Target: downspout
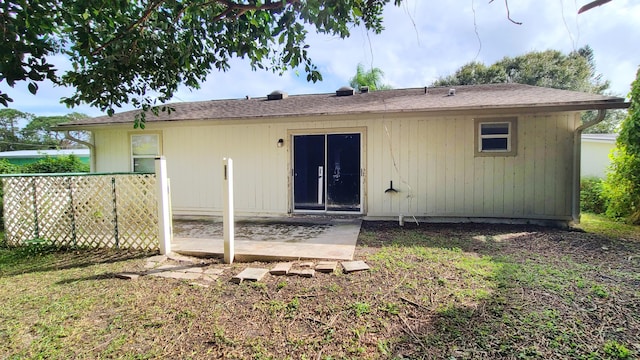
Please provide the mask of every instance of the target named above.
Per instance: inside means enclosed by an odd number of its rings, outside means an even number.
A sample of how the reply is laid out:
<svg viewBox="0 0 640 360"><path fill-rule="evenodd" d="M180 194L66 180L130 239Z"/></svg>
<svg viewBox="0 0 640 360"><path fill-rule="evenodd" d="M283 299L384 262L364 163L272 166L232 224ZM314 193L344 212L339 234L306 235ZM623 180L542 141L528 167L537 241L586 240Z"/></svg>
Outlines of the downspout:
<svg viewBox="0 0 640 360"><path fill-rule="evenodd" d="M606 109L599 109L596 119L583 124L576 129L574 133L573 166L573 180L572 209L572 218L574 224L580 224L580 183L581 161L581 135L584 130L601 122L604 118L606 114Z"/></svg>
<svg viewBox="0 0 640 360"><path fill-rule="evenodd" d="M64 131L65 137L65 139L67 139L76 143L81 144L87 146L90 150L90 172L95 172L96 167L95 150L95 145L91 143L75 138L74 137L70 135L69 131Z"/></svg>

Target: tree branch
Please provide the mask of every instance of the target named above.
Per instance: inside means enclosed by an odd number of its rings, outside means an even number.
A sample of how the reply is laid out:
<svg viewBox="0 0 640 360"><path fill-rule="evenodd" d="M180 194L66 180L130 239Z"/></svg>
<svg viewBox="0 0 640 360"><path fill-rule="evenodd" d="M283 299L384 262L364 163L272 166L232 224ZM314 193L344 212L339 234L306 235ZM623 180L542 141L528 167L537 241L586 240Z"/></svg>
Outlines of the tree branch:
<svg viewBox="0 0 640 360"><path fill-rule="evenodd" d="M508 20L517 25L522 25L522 22L518 22L512 19L510 15L510 11L509 7L508 0L505 0L505 5L507 12L507 16ZM490 0L489 3L491 3L495 0Z"/></svg>
<svg viewBox="0 0 640 360"><path fill-rule="evenodd" d="M513 20L510 15L510 11L509 7L508 0L505 0L505 5L507 12L507 16L508 20L509 20L513 23L517 25L522 25L522 22L518 22Z"/></svg>
<svg viewBox="0 0 640 360"><path fill-rule="evenodd" d="M205 7L214 4L219 4L224 6L227 8L212 19L213 21L217 21L227 17L228 15L237 10L239 11L232 17L236 19L246 12L254 10L270 10L282 8L287 5L291 5L299 2L299 0L287 0L284 4L280 1L272 2L267 2L262 5L239 4L233 1L227 0L212 0L196 6L201 7ZM137 27L141 26L164 1L165 0L157 0L152 3L149 6L138 20L131 24L122 32L99 47L90 54L94 56L98 54L111 44L116 41L120 40ZM180 16L184 13L184 9L177 15Z"/></svg>
<svg viewBox="0 0 640 360"><path fill-rule="evenodd" d="M134 29L146 21L151 15L153 11L157 9L164 0L157 0L151 4L145 11L141 18L136 21L128 26L125 31L122 32L117 36L108 41L104 44L99 47L90 54L94 57L112 43L123 38L127 34Z"/></svg>

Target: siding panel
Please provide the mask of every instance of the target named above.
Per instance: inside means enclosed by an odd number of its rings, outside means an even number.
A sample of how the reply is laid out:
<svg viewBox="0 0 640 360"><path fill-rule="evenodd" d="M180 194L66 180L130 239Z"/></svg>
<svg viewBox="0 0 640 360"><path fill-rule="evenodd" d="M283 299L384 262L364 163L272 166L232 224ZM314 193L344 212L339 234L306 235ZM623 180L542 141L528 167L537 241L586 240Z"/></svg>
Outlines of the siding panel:
<svg viewBox="0 0 640 360"><path fill-rule="evenodd" d="M517 156L475 157L473 116L429 117L422 114L380 115L343 118L290 119L268 123L252 123L233 121L220 125L206 123L186 125L164 124L149 124L149 130L163 132L163 151L167 159L172 184L174 212L178 214L219 214L221 209L221 158L232 157L235 167L236 207L240 215L284 214L291 210L291 138L292 134L363 131L364 205L369 216L395 216L399 214L423 216L442 216L552 218L570 216L572 136L579 114L564 114L519 116L517 130ZM97 171L129 171L129 129L99 129L95 131ZM390 180L400 192L396 194L384 193ZM279 149L276 144L281 137L286 145Z"/></svg>

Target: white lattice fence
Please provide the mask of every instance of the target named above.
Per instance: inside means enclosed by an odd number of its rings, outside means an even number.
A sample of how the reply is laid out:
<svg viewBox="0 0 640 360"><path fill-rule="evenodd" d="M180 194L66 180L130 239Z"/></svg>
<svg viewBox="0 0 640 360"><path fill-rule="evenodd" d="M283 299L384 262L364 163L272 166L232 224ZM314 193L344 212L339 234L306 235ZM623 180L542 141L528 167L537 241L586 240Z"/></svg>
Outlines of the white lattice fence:
<svg viewBox="0 0 640 360"><path fill-rule="evenodd" d="M9 244L20 245L32 239L45 239L60 245L72 245L94 247L152 249L158 249L158 227L156 193L155 189L156 179L154 174L111 174L57 175L35 175L3 177L5 235Z"/></svg>

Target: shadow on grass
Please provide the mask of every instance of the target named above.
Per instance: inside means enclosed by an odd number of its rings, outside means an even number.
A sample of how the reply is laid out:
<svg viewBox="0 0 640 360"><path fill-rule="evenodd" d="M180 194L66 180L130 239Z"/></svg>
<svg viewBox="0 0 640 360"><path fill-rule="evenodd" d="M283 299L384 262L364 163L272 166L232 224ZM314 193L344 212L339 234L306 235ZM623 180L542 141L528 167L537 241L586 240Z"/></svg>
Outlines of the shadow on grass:
<svg viewBox="0 0 640 360"><path fill-rule="evenodd" d="M407 312L398 314L404 326L394 349L394 356L410 358L514 358L523 359L546 358L624 358L611 353L611 343L633 349L635 335L638 330L638 294L623 284L636 281L640 263L632 258L640 249L639 243L612 239L588 233L526 225L448 224L406 224L402 228L392 222L364 222L358 243L369 260L392 271L401 272L406 266L404 282L416 264L431 262L439 264L440 268L423 267L411 284L413 289L397 291L396 295L407 304ZM606 326L600 321L607 318Z"/></svg>
<svg viewBox="0 0 640 360"><path fill-rule="evenodd" d="M155 252L103 249L59 249L55 250L51 249L41 252L32 252L24 248L19 247L15 248L0 248L0 277L5 277L28 273L53 271L77 268L82 268L98 264L107 264L147 257L156 254Z"/></svg>

